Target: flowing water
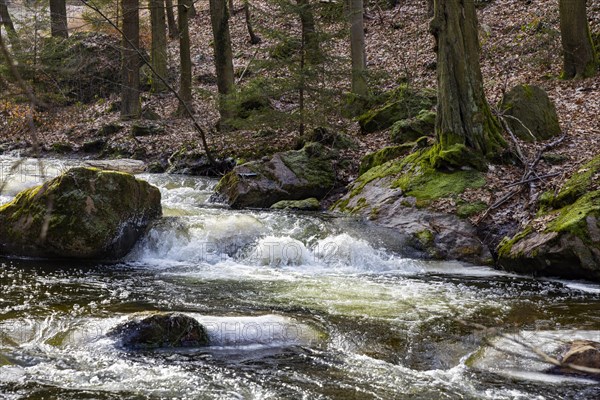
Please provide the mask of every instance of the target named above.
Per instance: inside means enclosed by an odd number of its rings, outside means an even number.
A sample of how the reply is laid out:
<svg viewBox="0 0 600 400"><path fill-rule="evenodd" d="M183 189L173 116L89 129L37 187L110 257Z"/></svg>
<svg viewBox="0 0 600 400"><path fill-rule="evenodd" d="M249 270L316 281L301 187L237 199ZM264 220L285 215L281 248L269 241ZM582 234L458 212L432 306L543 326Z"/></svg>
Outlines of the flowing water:
<svg viewBox="0 0 600 400"><path fill-rule="evenodd" d="M164 216L124 260L116 264L0 259L0 398L15 399L299 399L530 399L599 398L599 383L586 377L555 376L534 353L534 348L556 356L566 341L581 338L600 340L600 286L592 283L534 279L454 262L430 262L408 259L395 233L356 220L315 213L236 211L207 203L216 181L211 179L161 175L141 175L162 190ZM137 312L178 311L198 319L207 328L212 345L206 348L132 352L121 349L105 333ZM33 161L26 161L9 180L0 203L42 179ZM45 161L45 177L52 176L70 164ZM9 159L0 159L4 179Z"/></svg>

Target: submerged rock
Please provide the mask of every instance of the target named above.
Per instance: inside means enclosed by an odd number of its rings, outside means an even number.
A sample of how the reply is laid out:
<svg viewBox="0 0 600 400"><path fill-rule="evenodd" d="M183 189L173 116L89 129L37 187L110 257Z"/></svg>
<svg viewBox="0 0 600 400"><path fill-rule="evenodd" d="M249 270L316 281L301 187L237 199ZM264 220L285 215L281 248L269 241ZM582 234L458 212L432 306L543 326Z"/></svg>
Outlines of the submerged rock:
<svg viewBox="0 0 600 400"><path fill-rule="evenodd" d="M83 163L84 166L105 170L122 172L130 174L134 174L141 173L145 172L147 168L146 163L140 160L128 159L116 159L112 160L88 160Z"/></svg>
<svg viewBox="0 0 600 400"><path fill-rule="evenodd" d="M333 166L332 153L323 146L317 143L308 143L300 150L277 153L266 161L254 161L236 167L229 173L222 178L216 188L219 197L224 200L233 208L253 207L260 208L267 208L276 203L283 200L300 200L312 197L321 199L334 187L336 175Z"/></svg>
<svg viewBox="0 0 600 400"><path fill-rule="evenodd" d="M556 196L546 196L542 202L542 208L538 214L540 219L549 220L543 229L537 229L539 225L536 219L511 238L505 238L498 247L499 265L506 270L550 276L557 276L572 279L582 278L600 280L600 190L593 190L600 187L600 157L596 157L577 171L564 185Z"/></svg>
<svg viewBox="0 0 600 400"><path fill-rule="evenodd" d="M195 319L186 315L177 313L159 313L143 318L139 317L135 318L116 327L109 331L108 336L118 338L121 346L127 349L134 350L141 350L165 348L199 347L209 345L209 339L205 328Z"/></svg>
<svg viewBox="0 0 600 400"><path fill-rule="evenodd" d="M588 373L600 374L600 343L587 340L575 340L567 345L566 350L563 354L560 360L562 364L572 364L576 366L595 369L599 371L596 372L590 371L584 371L566 366L560 368L560 372L567 373L579 373L590 374Z"/></svg>
<svg viewBox="0 0 600 400"><path fill-rule="evenodd" d="M16 256L33 257L93 259L116 260L127 254L152 221L160 217L162 213L160 192L157 188L128 174L91 168L77 167L37 187L31 188L18 194L13 201L0 207L0 254Z"/></svg>
<svg viewBox="0 0 600 400"><path fill-rule="evenodd" d="M504 109L507 116L506 121L516 136L525 141L532 141L548 139L561 133L558 117L555 106L549 98L546 92L541 87L530 85L518 85L504 95L501 104L501 108Z"/></svg>
<svg viewBox="0 0 600 400"><path fill-rule="evenodd" d="M316 211L320 209L320 203L318 199L314 198L309 198L304 200L286 200L280 201L274 204L269 208L274 209L287 209L307 211Z"/></svg>
<svg viewBox="0 0 600 400"><path fill-rule="evenodd" d="M479 188L485 184L485 179L482 173L474 170L464 170L452 172L444 172L436 170L430 164L429 149L423 149L401 158L393 159L371 168L365 172L349 186L348 193L333 206L334 210L364 217L384 226L406 234L411 238L409 245L421 251L427 258L460 260L478 264L489 264L493 261L489 250L479 239L475 228L469 221L450 214L433 211L427 209L431 202L441 199L452 199L458 203L459 197L465 190Z"/></svg>

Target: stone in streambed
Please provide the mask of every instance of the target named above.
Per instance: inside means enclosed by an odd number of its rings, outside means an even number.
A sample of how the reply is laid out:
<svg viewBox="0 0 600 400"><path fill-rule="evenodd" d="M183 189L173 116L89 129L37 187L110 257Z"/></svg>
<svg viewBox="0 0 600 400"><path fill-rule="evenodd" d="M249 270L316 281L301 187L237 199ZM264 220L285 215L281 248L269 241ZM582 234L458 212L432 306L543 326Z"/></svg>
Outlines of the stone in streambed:
<svg viewBox="0 0 600 400"><path fill-rule="evenodd" d="M209 343L209 339L205 329L198 321L191 317L178 313L159 313L145 317L135 317L131 320L121 324L109 331L108 336L118 338L120 345L126 349L135 350L145 350L165 348L183 348L207 346Z"/></svg>
<svg viewBox="0 0 600 400"><path fill-rule="evenodd" d="M109 260L116 260L127 254L151 222L161 217L162 213L160 192L157 188L128 174L91 168L77 167L41 185L19 193L13 201L0 207L0 254L9 256Z"/></svg>

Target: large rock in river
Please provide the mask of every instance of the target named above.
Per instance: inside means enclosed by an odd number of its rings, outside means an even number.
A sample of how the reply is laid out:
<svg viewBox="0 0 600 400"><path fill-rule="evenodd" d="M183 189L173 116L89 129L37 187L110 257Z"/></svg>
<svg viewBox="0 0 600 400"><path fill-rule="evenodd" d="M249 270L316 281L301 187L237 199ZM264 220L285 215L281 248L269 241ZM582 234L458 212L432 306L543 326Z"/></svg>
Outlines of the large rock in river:
<svg viewBox="0 0 600 400"><path fill-rule="evenodd" d="M131 320L121 324L109 331L108 336L119 339L119 343L122 347L133 350L143 350L165 348L199 347L209 345L209 339L205 328L195 319L186 315L177 313L158 313L144 317L135 317Z"/></svg>
<svg viewBox="0 0 600 400"><path fill-rule="evenodd" d="M474 170L463 170L452 172L437 171L430 164L430 149L422 149L407 155L401 153L395 158L377 164L366 171L348 187L348 193L334 205L333 209L339 211L367 218L383 226L391 228L411 238L405 245L421 251L425 258L459 260L477 264L489 264L493 261L490 251L479 239L475 227L467 220L451 214L433 211L428 208L433 202L448 199L458 204L463 203L459 208L468 205L471 212L477 211L476 207L461 200L460 196L468 189L477 189L485 184L484 174ZM466 211L465 216L471 214Z"/></svg>
<svg viewBox="0 0 600 400"><path fill-rule="evenodd" d="M512 238L505 238L498 247L499 265L507 270L538 275L557 276L572 279L582 278L600 280L600 155L583 166L564 185L557 195L545 195L542 199L542 208L538 213L538 218L526 226Z"/></svg>
<svg viewBox="0 0 600 400"><path fill-rule="evenodd" d="M221 179L216 189L218 196L227 202L231 207L238 208L248 207L267 208L276 203L283 200L301 200L313 197L321 200L334 186L336 177L333 166L332 153L325 147L317 143L308 143L300 150L277 153L267 161L253 161L236 167Z"/></svg>
<svg viewBox="0 0 600 400"><path fill-rule="evenodd" d="M126 173L79 167L36 187L20 192L13 201L0 207L0 254L30 257L69 258L115 260L127 254L151 221L162 215L160 190Z"/></svg>

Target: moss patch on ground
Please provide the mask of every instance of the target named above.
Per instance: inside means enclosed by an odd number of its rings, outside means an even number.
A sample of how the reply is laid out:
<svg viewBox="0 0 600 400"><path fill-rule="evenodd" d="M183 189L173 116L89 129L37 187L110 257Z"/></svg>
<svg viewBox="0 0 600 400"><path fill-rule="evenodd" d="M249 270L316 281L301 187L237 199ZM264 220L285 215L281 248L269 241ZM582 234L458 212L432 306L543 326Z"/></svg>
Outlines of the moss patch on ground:
<svg viewBox="0 0 600 400"><path fill-rule="evenodd" d="M565 183L557 195L552 202L552 206L556 208L560 208L573 203L584 194L600 183L600 156L597 156L589 162L585 164L568 180Z"/></svg>

